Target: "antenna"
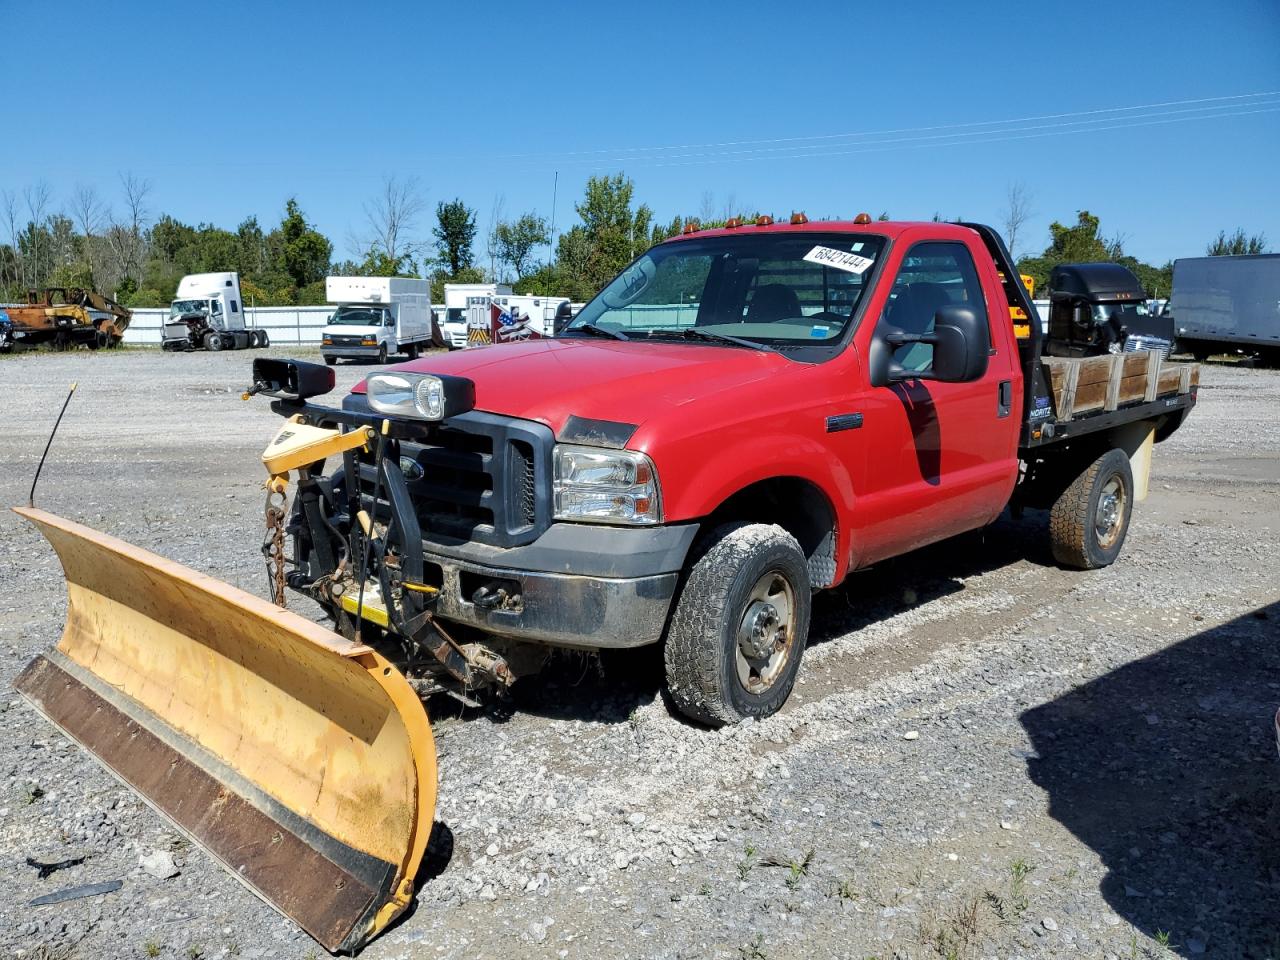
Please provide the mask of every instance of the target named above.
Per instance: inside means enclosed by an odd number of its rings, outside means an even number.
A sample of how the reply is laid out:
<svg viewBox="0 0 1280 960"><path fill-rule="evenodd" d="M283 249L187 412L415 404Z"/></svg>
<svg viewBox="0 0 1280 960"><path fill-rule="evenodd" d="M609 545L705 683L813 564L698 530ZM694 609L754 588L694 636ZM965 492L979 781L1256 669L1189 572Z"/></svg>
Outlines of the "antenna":
<svg viewBox="0 0 1280 960"><path fill-rule="evenodd" d="M548 257L548 264L551 264L554 258L555 230L556 205L558 189L558 171L556 171L553 182L553 200L551 214L551 224Z"/></svg>
<svg viewBox="0 0 1280 960"><path fill-rule="evenodd" d="M29 495L28 502L28 507L34 507L34 495L39 478L50 448L70 401L78 385L77 381L73 382L56 420L36 469Z"/></svg>

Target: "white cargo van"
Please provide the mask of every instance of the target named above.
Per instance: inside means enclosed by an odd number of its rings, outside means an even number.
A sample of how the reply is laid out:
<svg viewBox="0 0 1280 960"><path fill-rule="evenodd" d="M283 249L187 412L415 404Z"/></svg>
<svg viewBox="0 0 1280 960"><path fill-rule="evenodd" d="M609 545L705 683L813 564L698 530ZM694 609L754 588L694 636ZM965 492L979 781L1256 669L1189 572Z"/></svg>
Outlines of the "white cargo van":
<svg viewBox="0 0 1280 960"><path fill-rule="evenodd" d="M247 330L237 272L219 272L184 276L180 281L166 321L162 329L162 349L170 351L185 351L203 348L211 351L269 346L266 330Z"/></svg>
<svg viewBox="0 0 1280 960"><path fill-rule="evenodd" d="M528 295L493 295L468 297L466 346L479 346L555 336L572 317L572 308L568 297Z"/></svg>
<svg viewBox="0 0 1280 960"><path fill-rule="evenodd" d="M510 295L512 290L508 284L486 283L447 283L444 287L445 299L443 315L440 321L440 329L445 345L452 349L459 349L467 346L467 314L468 298L486 296Z"/></svg>
<svg viewBox="0 0 1280 960"><path fill-rule="evenodd" d="M385 363L391 354L406 354L410 359L429 346L432 334L432 315L429 280L380 277L331 277L326 278L326 300L338 307L321 333L321 351L326 364L333 365L339 358L370 359Z"/></svg>

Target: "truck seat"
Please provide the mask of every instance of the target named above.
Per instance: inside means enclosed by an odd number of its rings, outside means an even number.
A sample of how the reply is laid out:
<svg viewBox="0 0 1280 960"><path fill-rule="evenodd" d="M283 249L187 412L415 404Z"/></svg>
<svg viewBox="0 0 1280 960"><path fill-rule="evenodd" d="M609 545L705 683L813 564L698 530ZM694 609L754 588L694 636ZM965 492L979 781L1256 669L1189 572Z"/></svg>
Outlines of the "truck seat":
<svg viewBox="0 0 1280 960"><path fill-rule="evenodd" d="M802 312L798 297L794 290L787 285L774 283L758 287L747 306L745 319L746 323L772 323L787 318L801 317Z"/></svg>

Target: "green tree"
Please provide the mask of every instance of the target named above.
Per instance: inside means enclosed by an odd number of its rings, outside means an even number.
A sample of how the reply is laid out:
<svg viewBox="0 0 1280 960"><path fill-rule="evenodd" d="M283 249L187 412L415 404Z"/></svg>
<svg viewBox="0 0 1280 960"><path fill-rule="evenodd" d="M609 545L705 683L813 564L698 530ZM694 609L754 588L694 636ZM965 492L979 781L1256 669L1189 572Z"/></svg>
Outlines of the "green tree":
<svg viewBox="0 0 1280 960"><path fill-rule="evenodd" d="M1054 267L1064 263L1116 262L1133 272L1149 296L1158 297L1168 296L1171 287L1172 263L1157 267L1147 264L1124 252L1122 238L1105 239L1101 233L1100 218L1087 211L1078 211L1076 223L1068 226L1056 221L1050 225L1050 243L1039 257L1025 257L1018 261L1019 272L1035 277L1037 291L1047 291L1049 278Z"/></svg>
<svg viewBox="0 0 1280 960"><path fill-rule="evenodd" d="M494 235L499 261L510 265L515 272L517 279L523 278L530 265L530 260L536 247L549 242L550 236L547 221L533 213L526 213L513 222L501 221L494 226Z"/></svg>
<svg viewBox="0 0 1280 960"><path fill-rule="evenodd" d="M440 261L447 269L450 277L456 277L462 270L473 266L474 261L473 244L476 232L476 213L459 198L446 203L442 201L437 205L436 213L438 224L433 229Z"/></svg>
<svg viewBox="0 0 1280 960"><path fill-rule="evenodd" d="M1237 228L1233 235L1228 236L1225 231L1220 231L1217 237L1207 247L1206 252L1207 256L1257 255L1267 253L1267 243L1265 235L1261 234L1247 236L1242 228Z"/></svg>
<svg viewBox="0 0 1280 960"><path fill-rule="evenodd" d="M306 220L295 198L287 200L285 216L278 229L279 265L292 282L294 287L299 288L324 279L332 256L332 244L325 236L314 229Z"/></svg>
<svg viewBox="0 0 1280 960"><path fill-rule="evenodd" d="M564 288L561 292L575 300L587 300L649 246L652 239L653 211L644 203L632 210L634 182L620 173L613 176L593 176L588 180L583 201L575 206L582 223L574 226L560 237L558 245L558 264Z"/></svg>
<svg viewBox="0 0 1280 960"><path fill-rule="evenodd" d="M433 303L442 303L444 298L444 287L446 283L483 283L485 279L483 272L479 268L472 266L466 266L453 275L443 268L438 268L432 272L429 278L431 282L431 296Z"/></svg>

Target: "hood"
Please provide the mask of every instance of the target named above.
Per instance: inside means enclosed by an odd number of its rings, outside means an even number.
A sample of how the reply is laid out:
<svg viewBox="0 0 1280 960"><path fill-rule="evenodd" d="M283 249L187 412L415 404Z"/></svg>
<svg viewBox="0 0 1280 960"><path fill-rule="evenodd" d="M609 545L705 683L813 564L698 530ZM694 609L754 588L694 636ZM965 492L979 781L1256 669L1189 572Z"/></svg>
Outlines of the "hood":
<svg viewBox="0 0 1280 960"><path fill-rule="evenodd" d="M558 434L569 416L626 422L639 425L702 397L762 380L797 365L778 354L741 348L712 345L650 342L620 342L572 338L548 339L463 350L451 354L433 355L391 367L401 371L445 374L470 378L476 387L476 409L545 423ZM361 381L352 392L363 393L366 385Z"/></svg>

